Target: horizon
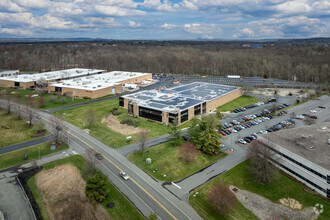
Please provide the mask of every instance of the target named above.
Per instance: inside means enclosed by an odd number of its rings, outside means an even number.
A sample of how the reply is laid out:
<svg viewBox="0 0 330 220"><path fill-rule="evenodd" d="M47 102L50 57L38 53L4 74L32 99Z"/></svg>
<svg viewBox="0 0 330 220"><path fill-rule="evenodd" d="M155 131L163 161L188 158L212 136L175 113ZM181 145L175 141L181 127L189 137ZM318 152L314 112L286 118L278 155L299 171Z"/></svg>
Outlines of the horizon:
<svg viewBox="0 0 330 220"><path fill-rule="evenodd" d="M114 0L103 1L97 0L7 0L0 4L0 38L85 38L113 40L220 40L227 41L293 39L326 38L330 36L330 5L328 1L294 0L289 1L277 0L252 1L244 0L231 1L225 0L207 0L203 1L193 0L126 0L122 1Z"/></svg>

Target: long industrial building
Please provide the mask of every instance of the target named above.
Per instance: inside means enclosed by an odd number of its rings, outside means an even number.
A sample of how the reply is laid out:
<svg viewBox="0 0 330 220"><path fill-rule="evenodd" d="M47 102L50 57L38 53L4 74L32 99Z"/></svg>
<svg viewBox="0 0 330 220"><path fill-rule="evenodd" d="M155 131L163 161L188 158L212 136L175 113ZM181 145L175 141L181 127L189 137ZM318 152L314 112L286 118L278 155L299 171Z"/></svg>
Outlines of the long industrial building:
<svg viewBox="0 0 330 220"><path fill-rule="evenodd" d="M62 94L70 93L77 97L87 97L93 99L107 95L114 94L122 92L124 84L130 84L134 85L144 83L152 80L152 73L127 72L118 71L114 71L106 73L99 75L95 75L77 78L69 80L63 80L58 82L50 83L48 86L48 92L59 92Z"/></svg>
<svg viewBox="0 0 330 220"><path fill-rule="evenodd" d="M211 111L217 107L226 103L242 95L242 89L239 87L206 83L196 82L190 84L174 87L170 89L155 90L143 91L131 94L121 96L119 99L119 106L126 108L131 116L132 115L153 120L167 125L177 119L179 125L188 121L194 117Z"/></svg>
<svg viewBox="0 0 330 220"><path fill-rule="evenodd" d="M0 78L0 87L14 88L12 87L26 89L35 88L36 86L36 82L41 78L45 79L48 83L51 82L67 79L71 79L79 77L91 75L104 73L108 71L105 70L89 69L76 68L72 68L74 69L70 69L55 71L40 73L30 74L12 75Z"/></svg>
<svg viewBox="0 0 330 220"><path fill-rule="evenodd" d="M275 153L272 160L276 166L296 179L325 197L330 198L330 147L329 143L330 135L330 122L323 123L294 129L290 129L264 135L258 138L265 146L270 148Z"/></svg>

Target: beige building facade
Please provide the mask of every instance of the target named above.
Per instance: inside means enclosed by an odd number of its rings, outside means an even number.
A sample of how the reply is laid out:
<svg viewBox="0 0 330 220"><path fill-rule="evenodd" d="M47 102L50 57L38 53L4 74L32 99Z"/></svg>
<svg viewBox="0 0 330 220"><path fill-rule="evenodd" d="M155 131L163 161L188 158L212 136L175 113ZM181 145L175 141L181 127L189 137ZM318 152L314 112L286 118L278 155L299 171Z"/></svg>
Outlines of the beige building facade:
<svg viewBox="0 0 330 220"><path fill-rule="evenodd" d="M125 95L119 98L119 106L128 109L128 113L134 116L142 118L147 118L156 121L165 125L167 125L173 121L173 120L177 119L179 125L183 124L191 120L193 117L210 112L216 109L216 108L241 96L243 93L242 89L238 87L234 87L230 86L231 90L223 94L222 95L220 91L217 95L213 90L209 92L212 93L216 96L211 99L207 100L202 98L199 100L190 100L190 103L186 103L189 99L189 90L184 91L187 97L177 95L179 96L171 98L174 100L182 100L178 104L174 109L168 108L166 107L172 107L171 105L167 106L162 106L161 103L165 103L162 98L166 97L174 91L169 92L167 90L161 95L157 94L160 91L147 92L141 92L141 96L138 94L129 95ZM155 94L150 94L150 100L142 100L147 98L148 93L153 93L154 92ZM206 88L208 83L203 83L203 88ZM186 108L180 109L180 106L184 105L186 104ZM221 85L219 85L214 87L215 90L218 86L221 90ZM159 99L152 99L152 96L157 97L157 95ZM156 103L151 103L154 101ZM189 106L187 105L192 104Z"/></svg>

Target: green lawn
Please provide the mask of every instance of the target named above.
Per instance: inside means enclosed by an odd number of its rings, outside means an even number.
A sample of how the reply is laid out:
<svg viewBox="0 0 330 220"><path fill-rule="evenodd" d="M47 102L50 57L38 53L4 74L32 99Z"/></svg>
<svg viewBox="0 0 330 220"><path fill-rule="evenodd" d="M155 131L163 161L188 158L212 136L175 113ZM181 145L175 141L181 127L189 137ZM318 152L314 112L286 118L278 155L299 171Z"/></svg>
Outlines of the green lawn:
<svg viewBox="0 0 330 220"><path fill-rule="evenodd" d="M38 127L37 126L29 127L25 119L19 120L16 114L12 113L8 116L6 111L0 108L0 147L6 146L18 143L27 141L35 138L30 137L36 134L37 134ZM6 125L10 127L10 129L5 129L1 127L2 125ZM48 134L48 132L45 133Z"/></svg>
<svg viewBox="0 0 330 220"><path fill-rule="evenodd" d="M120 99L116 98L100 102L69 109L58 111L54 113L63 116L63 112L65 115L64 120L68 121L68 122L73 124L82 129L88 128L85 124L85 120L87 112L91 108L95 110L97 117L96 123L90 130L90 134L97 138L109 146L115 148L119 148L132 143L126 143L126 137L129 135L125 135L115 132L100 122L106 115L110 114L110 109L114 108L118 108L121 114L117 117L119 121L126 118L134 118L127 115L127 109L119 108L119 100ZM151 121L140 118L136 118L139 122L138 128L146 129L150 129L149 139L154 138L171 132L169 127L156 122ZM189 126L189 122L179 127L183 128ZM133 143L135 143L136 135L132 135L133 139Z"/></svg>
<svg viewBox="0 0 330 220"><path fill-rule="evenodd" d="M40 157L41 157L66 149L68 149L68 145L64 144L59 148L55 150L54 151L50 150L50 142L40 144L36 145L26 148L15 151L0 155L0 169L2 169L14 166L20 164L25 163L38 158L39 154L39 147L40 149Z"/></svg>
<svg viewBox="0 0 330 220"><path fill-rule="evenodd" d="M150 175L157 179L168 182L173 181L177 181L182 179L202 169L211 164L224 157L225 155L224 153L220 153L217 155L210 156L203 153L199 151L196 158L194 162L187 163L179 156L180 147L174 147L168 142L150 148L145 152L143 158L141 152L136 152L128 155L128 159L129 159ZM145 163L146 158L151 158L153 163L149 164ZM166 177L162 176L166 173ZM166 166L166 168L163 167ZM157 171L154 170L157 169Z"/></svg>
<svg viewBox="0 0 330 220"><path fill-rule="evenodd" d="M313 206L317 203L324 205L324 213L321 214L318 219L330 219L330 204L324 200L305 191L303 189L299 184L280 173L278 173L278 177L269 185L262 185L257 182L249 172L249 161L245 161L232 169L198 188L191 193L189 200L194 209L205 219L211 220L212 219L258 219L238 201L236 206L228 215L221 218L217 214L213 212L207 199L208 197L208 193L211 187L221 182L222 183L234 185L238 187L260 195L274 202L278 202L282 198L293 198L301 203L305 207ZM193 196L195 192L199 192L199 195Z"/></svg>
<svg viewBox="0 0 330 220"><path fill-rule="evenodd" d="M145 219L142 215L130 202L124 195L120 192L108 181L108 186L110 189L110 197L105 200L102 204L106 211L108 212L111 219L119 219L117 220L126 219ZM82 172L82 168L85 161L83 157L79 155L69 157L44 165L42 169L50 169L63 164L71 163L75 166ZM42 202L43 198L42 192L38 189L36 185L34 176L28 180L28 184L41 211L41 213L44 219L49 219L49 218L45 209ZM116 205L112 208L106 208L105 205L110 202L112 202Z"/></svg>
<svg viewBox="0 0 330 220"><path fill-rule="evenodd" d="M244 95L237 98L221 106L217 107L217 110L221 111L219 112L224 112L231 111L237 108L239 108L256 103L258 102L256 98L257 97L249 96L244 96Z"/></svg>
<svg viewBox="0 0 330 220"><path fill-rule="evenodd" d="M45 106L44 106L39 109L50 109L58 107L70 105L85 102L90 100L88 99L83 99L75 98L73 101L72 98L63 96L60 97L61 98L63 97L64 99L63 101L56 99L55 101L51 101L51 97L57 97L56 95L45 93L47 92L42 92L44 93L41 93L45 99L46 103ZM8 91L12 91L12 93L15 100L17 93L20 93L22 96L23 100L25 100L27 95L31 95L36 94L40 95L40 93L34 91L28 90L17 89L11 88L6 88L0 87L0 92L4 91L2 90ZM38 97L35 97L36 103L38 103Z"/></svg>

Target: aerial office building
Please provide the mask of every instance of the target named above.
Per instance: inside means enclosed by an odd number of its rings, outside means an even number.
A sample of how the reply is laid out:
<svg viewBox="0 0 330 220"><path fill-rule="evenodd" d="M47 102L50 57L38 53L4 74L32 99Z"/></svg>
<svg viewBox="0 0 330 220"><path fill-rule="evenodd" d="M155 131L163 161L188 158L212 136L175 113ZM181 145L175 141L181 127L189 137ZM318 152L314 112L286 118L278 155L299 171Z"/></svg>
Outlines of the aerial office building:
<svg viewBox="0 0 330 220"><path fill-rule="evenodd" d="M88 69L76 68L72 68L74 69L70 69L55 71L41 73L29 74L13 75L2 77L0 79L0 86L9 88L12 87L20 88L24 89L35 88L36 86L37 81L41 79L45 79L48 83L65 79L71 79L79 77L97 74L105 73L107 71L105 70Z"/></svg>
<svg viewBox="0 0 330 220"><path fill-rule="evenodd" d="M329 143L330 135L330 122L324 123L294 129L294 128L267 134L257 138L262 142L274 152L275 152L273 160L272 160L276 166L293 177L324 196L330 198L330 147Z"/></svg>
<svg viewBox="0 0 330 220"><path fill-rule="evenodd" d="M136 116L153 120L167 125L177 119L179 125L188 121L194 117L211 111L217 107L226 103L242 95L242 89L239 87L216 84L197 82L189 84L175 87L168 89L143 91L136 93L121 96L119 99L119 105L127 109L129 114Z"/></svg>
<svg viewBox="0 0 330 220"><path fill-rule="evenodd" d="M87 97L92 99L100 97L111 94L121 93L124 85L131 88L138 84L143 84L147 82L151 82L152 78L152 73L127 72L117 71L113 71L99 75L96 75L81 77L69 80L63 80L59 82L50 83L48 86L48 92L59 92L62 94L70 93L77 97Z"/></svg>

